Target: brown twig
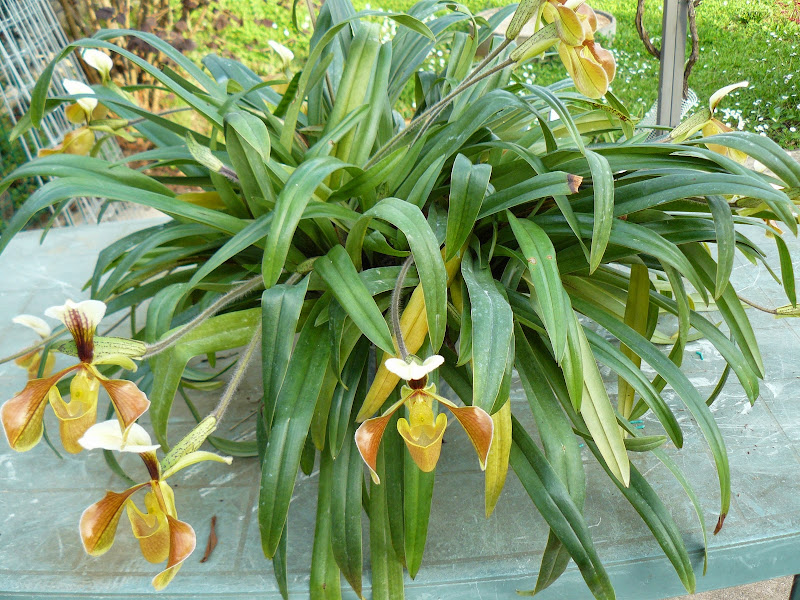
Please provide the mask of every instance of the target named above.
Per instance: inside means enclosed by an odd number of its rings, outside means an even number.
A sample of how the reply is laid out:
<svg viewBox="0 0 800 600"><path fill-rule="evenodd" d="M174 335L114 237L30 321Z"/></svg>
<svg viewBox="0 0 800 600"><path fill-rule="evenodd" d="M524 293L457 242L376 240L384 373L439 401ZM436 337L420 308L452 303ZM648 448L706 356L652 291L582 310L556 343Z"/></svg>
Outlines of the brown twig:
<svg viewBox="0 0 800 600"><path fill-rule="evenodd" d="M205 551L203 556L200 561L200 563L204 563L208 561L213 551L217 544L218 539L216 535L215 529L216 525L216 517L215 515L211 517L211 522L209 535Z"/></svg>
<svg viewBox="0 0 800 600"><path fill-rule="evenodd" d="M637 9L635 17L635 26L640 38L648 52L657 59L660 60L661 57L660 50L655 47L652 43L647 32L644 27L643 19L645 4L645 0L638 0Z"/></svg>
<svg viewBox="0 0 800 600"><path fill-rule="evenodd" d="M699 36L696 23L696 13L695 8L700 4L700 0L690 1L688 3L688 21L691 39L691 52L684 68L683 81L683 89L682 94L685 99L688 95L688 80L693 67L699 56Z"/></svg>

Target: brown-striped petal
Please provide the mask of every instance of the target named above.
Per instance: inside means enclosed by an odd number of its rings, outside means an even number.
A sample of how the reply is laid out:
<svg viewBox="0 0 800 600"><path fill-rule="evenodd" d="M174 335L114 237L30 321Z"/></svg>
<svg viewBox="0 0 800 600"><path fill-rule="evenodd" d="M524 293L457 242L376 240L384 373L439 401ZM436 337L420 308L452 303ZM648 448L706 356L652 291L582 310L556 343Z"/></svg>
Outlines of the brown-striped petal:
<svg viewBox="0 0 800 600"><path fill-rule="evenodd" d="M167 516L170 540L169 555L166 569L154 577L152 581L153 587L158 591L162 590L169 584L176 574L182 564L194 550L196 545L196 536L192 527L187 523L178 520L170 516Z"/></svg>
<svg viewBox="0 0 800 600"><path fill-rule="evenodd" d="M402 399L393 405L381 416L366 420L360 425L355 434L355 439L360 455L368 467L372 478L377 485L381 482L376 472L376 467L377 457L381 441L386 428L393 413L403 404L404 400Z"/></svg>
<svg viewBox="0 0 800 600"><path fill-rule="evenodd" d="M146 396L133 382L125 380L101 380L101 384L103 385L110 397L124 430L131 426L140 416L146 412L150 405L150 403Z"/></svg>
<svg viewBox="0 0 800 600"><path fill-rule="evenodd" d="M141 512L132 500L126 504L128 517L131 523L133 534L139 541L142 553L146 560L152 563L159 563L168 559L170 547L170 532L166 514L160 507L155 493L151 491L146 494L145 499L146 513Z"/></svg>
<svg viewBox="0 0 800 600"><path fill-rule="evenodd" d="M80 365L75 365L46 378L30 380L23 390L0 407L0 419L10 446L17 451L27 451L34 447L41 438L43 431L42 421L46 398L51 387L55 385L59 379L69 372L80 367Z"/></svg>
<svg viewBox="0 0 800 600"><path fill-rule="evenodd" d="M436 417L435 424L410 426L407 420L403 418L399 419L397 425L398 431L405 442L409 452L416 465L424 472L434 471L440 455L443 437L447 424L447 418L445 414L441 413Z"/></svg>
<svg viewBox="0 0 800 600"><path fill-rule="evenodd" d="M131 495L150 483L146 482L135 486L121 493L108 491L103 499L87 508L83 513L80 520L80 530L81 538L85 551L89 554L95 556L102 555L112 546L116 530L124 505Z"/></svg>
<svg viewBox="0 0 800 600"><path fill-rule="evenodd" d="M481 468L484 471L486 467L486 462L492 442L494 425L491 417L487 412L480 408L472 406L460 407L445 398L438 396L437 399L447 406L465 430L471 441L478 455Z"/></svg>

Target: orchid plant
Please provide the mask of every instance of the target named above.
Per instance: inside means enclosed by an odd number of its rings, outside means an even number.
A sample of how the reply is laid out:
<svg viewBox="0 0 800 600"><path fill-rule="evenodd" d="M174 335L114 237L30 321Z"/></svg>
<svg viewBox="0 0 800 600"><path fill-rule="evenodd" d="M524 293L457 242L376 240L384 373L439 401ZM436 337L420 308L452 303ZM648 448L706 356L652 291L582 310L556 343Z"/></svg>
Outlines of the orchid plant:
<svg viewBox="0 0 800 600"><path fill-rule="evenodd" d="M57 347L80 362L52 375L48 344L25 348L17 356L34 378L0 410L9 444L20 451L31 448L39 438L46 398L61 421L63 443L70 452L87 447L139 453L150 477L123 493L111 492L83 514L81 530L87 552L107 550L124 507L146 559L167 564L153 584L164 587L196 543L189 525L179 520L166 478L194 458L224 459L198 450L205 439L226 454L260 461L258 517L264 556L273 560L278 586L287 595L287 518L298 472L320 468L310 596L338 599L341 576L363 597L362 504L369 518L373 598L393 600L403 595L403 569L415 577L423 561L436 470L450 414L463 426L485 471L485 508L490 517L512 468L551 529L534 591L552 585L573 558L593 595L606 600L615 596L583 514L587 485L581 443L640 515L691 593L695 588L695 570L672 514L630 455L649 451L679 474L663 443L683 447L682 424L662 394L668 384L699 425L719 475L719 531L731 504L731 479L725 444L710 405L680 369L687 341L703 335L728 362L716 389L733 373L753 402L765 370L750 319L730 281L736 251L755 262L766 260L755 240L739 228L752 224L769 233L782 258L774 274L786 291L789 312L797 310L794 275L783 235L796 232L800 167L766 137L723 130L713 113L727 88L713 97L709 109L659 142L651 142L613 92L614 56L597 43L594 11L581 0L525 0L484 20L454 2L422 0L406 14L354 10L348 0L326 0L319 12L304 63L282 52L288 82L264 81L236 61L211 55L199 67L156 36L136 31L104 30L64 48L35 86L30 113L14 130L17 136L63 105L80 127L61 145L0 181L0 191L23 176L51 177L14 215L0 238L0 250L39 211L80 195L132 202L163 211L171 220L128 236L101 251L88 287L92 300L47 311L64 322L74 339ZM217 407L162 458L134 421L148 408L156 444L170 449L169 416L177 397L190 401L192 388L215 389L229 379ZM107 78L111 54L136 61L180 106L152 114ZM229 440L212 435L249 367L261 375L261 409L251 417L256 440ZM104 84L67 87L69 96L47 98L54 65L79 48ZM559 57L571 79L545 88L518 77L516 67L546 53ZM153 147L112 164L95 157L99 143L114 135L144 138ZM131 314L130 341L94 335L103 302L108 313ZM190 359L237 351L240 359L228 375L188 367ZM162 53L169 65L151 65L126 51L126 38L138 39ZM527 398L535 426L523 427L509 401L513 379ZM94 425L99 386L108 390L118 420ZM644 436L630 424L648 411L660 424L661 434ZM401 115L397 98L413 87L414 113ZM383 39L376 18L396 21L397 35ZM609 394L599 363L618 377L617 395ZM63 401L56 382L73 373L70 402ZM741 152L769 169L755 172L735 162ZM443 53L440 71L422 70L431 52ZM111 379L117 369L131 370L142 361L132 380ZM664 333L664 313L678 318L674 335ZM696 309L713 301L720 314L713 320ZM142 512L131 498L140 489L147 489ZM60 334L27 319L48 340ZM523 42L518 33L532 20L535 33ZM696 498L685 478L677 478L692 499ZM504 34L495 30L510 15ZM134 317L146 305L146 321Z"/></svg>

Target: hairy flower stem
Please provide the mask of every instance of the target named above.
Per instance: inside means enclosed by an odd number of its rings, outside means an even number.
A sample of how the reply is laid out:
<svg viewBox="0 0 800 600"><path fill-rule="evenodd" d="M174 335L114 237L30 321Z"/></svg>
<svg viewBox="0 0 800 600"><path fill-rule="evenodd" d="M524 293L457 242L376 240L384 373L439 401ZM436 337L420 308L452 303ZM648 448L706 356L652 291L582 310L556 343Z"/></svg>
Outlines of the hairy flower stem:
<svg viewBox="0 0 800 600"><path fill-rule="evenodd" d="M160 341L148 346L146 351L142 358L146 359L156 355L166 350L184 336L221 310L224 306L249 293L263 285L263 278L259 275L241 284L219 298L206 309L191 321L178 329L166 338Z"/></svg>
<svg viewBox="0 0 800 600"><path fill-rule="evenodd" d="M739 300L752 307L762 312L775 315L779 314L777 310L768 308L757 304L741 296L737 296Z"/></svg>
<svg viewBox="0 0 800 600"><path fill-rule="evenodd" d="M391 303L390 314L393 332L395 336L397 345L401 358L407 360L408 352L403 336L400 324L400 306L403 284L409 270L414 261L412 254L409 254L400 271L391 297Z"/></svg>
<svg viewBox="0 0 800 600"><path fill-rule="evenodd" d="M234 394L238 388L243 378L245 372L251 360L255 350L261 338L261 325L259 320L253 336L244 353L241 357L234 373L216 407L209 415L215 417L217 424L221 421L227 409Z"/></svg>

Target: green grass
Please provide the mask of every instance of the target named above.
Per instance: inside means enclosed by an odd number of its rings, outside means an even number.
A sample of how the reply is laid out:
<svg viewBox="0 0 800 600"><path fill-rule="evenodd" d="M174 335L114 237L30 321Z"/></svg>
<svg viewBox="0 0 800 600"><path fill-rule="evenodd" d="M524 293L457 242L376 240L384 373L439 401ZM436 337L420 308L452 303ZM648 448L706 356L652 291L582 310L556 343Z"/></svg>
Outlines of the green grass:
<svg viewBox="0 0 800 600"><path fill-rule="evenodd" d="M750 86L731 94L723 103L718 114L730 126L765 134L786 147L800 147L800 24L790 21L786 7L797 0L705 0L696 11L700 42L700 57L691 75L690 86L704 103L714 91L727 84L748 79ZM194 53L197 58L211 51L238 58L263 76L280 75L280 60L268 46L267 40L274 40L290 48L296 54L298 67L313 28L303 2L298 7L299 32L293 29L291 21L291 0L214 0L215 7L241 18L241 25L234 19L223 30L215 31L210 17L208 26L195 37L198 47ZM612 87L634 114L643 115L657 99L658 61L646 53L634 27L636 0L589 0L593 7L610 12L617 17L617 35L606 44L617 57L617 76ZM531 63L522 68L523 78L547 85L567 76L560 62L556 58ZM660 46L661 0L649 0L645 17L646 28ZM379 0L373 3L355 0L356 10L367 7L406 11L416 0ZM502 0L466 0L465 4L474 12L507 4ZM441 58L433 55L428 64L434 68Z"/></svg>

